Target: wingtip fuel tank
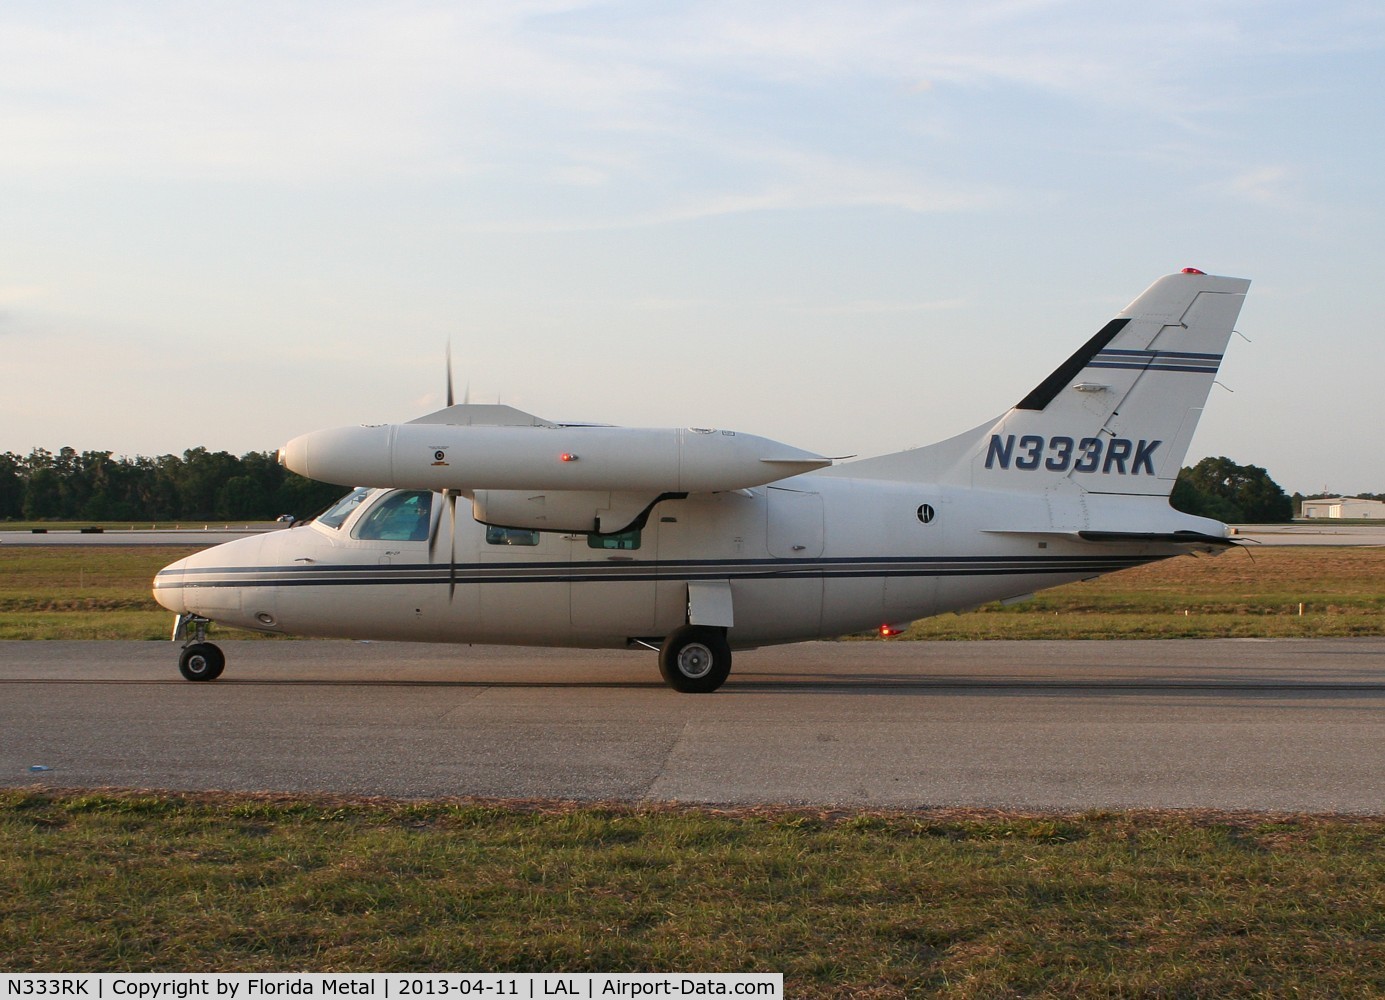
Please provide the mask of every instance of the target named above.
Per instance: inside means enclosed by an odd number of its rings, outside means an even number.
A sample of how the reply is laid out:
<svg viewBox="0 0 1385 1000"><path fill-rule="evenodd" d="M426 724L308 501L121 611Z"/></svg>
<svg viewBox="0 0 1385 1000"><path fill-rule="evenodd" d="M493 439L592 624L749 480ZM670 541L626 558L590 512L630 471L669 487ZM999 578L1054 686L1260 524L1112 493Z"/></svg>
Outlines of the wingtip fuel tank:
<svg viewBox="0 0 1385 1000"><path fill-rule="evenodd" d="M346 485L471 492L477 490L582 490L676 492L716 492L753 487L829 466L832 459L762 437L728 430L697 428L633 428L590 426L507 426L411 423L407 424L345 427L316 431L294 438L279 451L280 463L307 478Z"/></svg>

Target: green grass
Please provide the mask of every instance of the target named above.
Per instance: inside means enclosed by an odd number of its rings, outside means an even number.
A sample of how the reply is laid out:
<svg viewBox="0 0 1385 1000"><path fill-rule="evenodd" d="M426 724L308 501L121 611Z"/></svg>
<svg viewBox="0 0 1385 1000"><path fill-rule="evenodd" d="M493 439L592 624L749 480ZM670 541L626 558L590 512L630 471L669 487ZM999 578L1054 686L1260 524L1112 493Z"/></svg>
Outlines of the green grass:
<svg viewBox="0 0 1385 1000"><path fill-rule="evenodd" d="M996 603L963 615L944 615L913 624L904 639L1056 639L1376 636L1385 632L1385 548L1301 546L1230 552L1216 558L1178 558L1043 592L1030 601L1002 607ZM152 577L165 565L197 549L188 547L50 546L7 548L0 542L0 639L167 639L172 617L149 596ZM219 629L218 639L257 635Z"/></svg>
<svg viewBox="0 0 1385 1000"><path fill-rule="evenodd" d="M1006 606L992 604L962 615L945 615L915 623L902 637L908 639L1046 639L1308 637L1377 636L1385 633L1385 549L1365 546L1343 547L1294 546L1232 551L1213 558L1181 557L1038 593L1032 600Z"/></svg>
<svg viewBox="0 0 1385 1000"><path fill-rule="evenodd" d="M152 577L162 567L198 549L194 547L142 547L74 546L6 547L0 542L0 639L168 639L173 615L158 605L151 596Z"/></svg>
<svg viewBox="0 0 1385 1000"><path fill-rule="evenodd" d="M1372 996L1385 989L1385 820L1152 813L1024 816L964 812L872 814L442 802L417 803L240 795L194 796L0 791L0 967L7 971L187 970L783 971L789 996L1228 996Z"/></svg>

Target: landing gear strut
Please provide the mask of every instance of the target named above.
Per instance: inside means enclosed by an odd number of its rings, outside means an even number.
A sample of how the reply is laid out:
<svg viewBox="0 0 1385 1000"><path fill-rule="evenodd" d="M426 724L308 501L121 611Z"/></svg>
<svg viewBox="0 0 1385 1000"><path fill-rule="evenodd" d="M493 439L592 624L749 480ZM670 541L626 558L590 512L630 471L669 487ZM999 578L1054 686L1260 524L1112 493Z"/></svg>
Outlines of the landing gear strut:
<svg viewBox="0 0 1385 1000"><path fill-rule="evenodd" d="M659 652L659 667L664 680L677 691L688 693L710 693L720 687L728 677L731 667L731 651L724 629L706 626L686 625L676 630L666 638Z"/></svg>
<svg viewBox="0 0 1385 1000"><path fill-rule="evenodd" d="M225 665L225 656L222 650L214 644L205 641L210 620L190 613L177 616L173 632L173 641L186 640L191 630L193 641L184 643L179 659L179 669L183 677L190 681L212 681L221 675Z"/></svg>

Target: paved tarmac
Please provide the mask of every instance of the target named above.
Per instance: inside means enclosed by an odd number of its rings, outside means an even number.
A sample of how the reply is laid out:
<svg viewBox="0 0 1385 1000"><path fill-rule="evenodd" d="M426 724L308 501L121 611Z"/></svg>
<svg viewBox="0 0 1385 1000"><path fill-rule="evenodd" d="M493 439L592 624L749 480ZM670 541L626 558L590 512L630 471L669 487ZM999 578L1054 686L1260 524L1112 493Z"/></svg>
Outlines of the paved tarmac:
<svg viewBox="0 0 1385 1000"><path fill-rule="evenodd" d="M1385 524L1333 524L1329 518L1281 525L1250 525L1236 526L1233 530L1236 536L1253 544L1276 546L1300 546L1304 545L1323 546L1378 546L1385 545Z"/></svg>
<svg viewBox="0 0 1385 1000"><path fill-rule="evenodd" d="M1074 810L1138 806L1385 814L1385 639L1060 642L812 643L739 653L727 686L712 696L679 695L662 686L652 653L312 641L227 641L227 673L210 685L182 682L171 642L0 642L0 785L333 792L414 797L473 796L892 807L958 806Z"/></svg>

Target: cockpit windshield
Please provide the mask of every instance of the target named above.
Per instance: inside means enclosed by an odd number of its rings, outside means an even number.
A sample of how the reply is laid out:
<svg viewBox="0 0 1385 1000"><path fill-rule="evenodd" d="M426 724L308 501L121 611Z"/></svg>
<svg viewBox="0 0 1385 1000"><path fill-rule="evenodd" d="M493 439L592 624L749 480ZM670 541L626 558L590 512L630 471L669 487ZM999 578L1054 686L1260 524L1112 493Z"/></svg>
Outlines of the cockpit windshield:
<svg viewBox="0 0 1385 1000"><path fill-rule="evenodd" d="M428 540L433 493L425 491L397 491L388 494L357 521L352 533L359 540L408 541L424 541Z"/></svg>
<svg viewBox="0 0 1385 1000"><path fill-rule="evenodd" d="M325 512L316 518L316 522L334 529L338 529L354 510L364 501L371 491L364 487L359 487L343 497Z"/></svg>

